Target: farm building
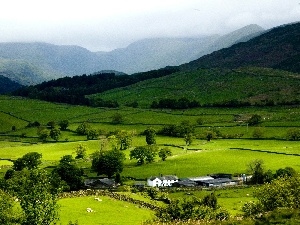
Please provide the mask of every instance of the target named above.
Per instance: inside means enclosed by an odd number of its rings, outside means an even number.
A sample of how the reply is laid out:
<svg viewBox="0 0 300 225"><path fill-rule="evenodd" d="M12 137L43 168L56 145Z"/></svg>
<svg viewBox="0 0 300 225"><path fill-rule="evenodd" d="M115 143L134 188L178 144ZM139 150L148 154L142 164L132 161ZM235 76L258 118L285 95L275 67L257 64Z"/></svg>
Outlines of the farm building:
<svg viewBox="0 0 300 225"><path fill-rule="evenodd" d="M178 177L173 175L167 175L165 176L154 176L147 179L147 185L153 187L168 187L172 186L173 183L178 182Z"/></svg>
<svg viewBox="0 0 300 225"><path fill-rule="evenodd" d="M197 186L197 183L187 178L182 178L184 179L179 179L178 182L173 183L172 186L175 187L193 187Z"/></svg>
<svg viewBox="0 0 300 225"><path fill-rule="evenodd" d="M225 186L236 185L237 183L237 182L232 180L228 178L215 178L217 179L205 180L200 182L199 184L206 187L218 187Z"/></svg>
<svg viewBox="0 0 300 225"><path fill-rule="evenodd" d="M107 178L103 178L101 179L93 179L85 180L85 187L87 188L96 189L111 188L115 188L116 186L116 184L114 180L112 179Z"/></svg>

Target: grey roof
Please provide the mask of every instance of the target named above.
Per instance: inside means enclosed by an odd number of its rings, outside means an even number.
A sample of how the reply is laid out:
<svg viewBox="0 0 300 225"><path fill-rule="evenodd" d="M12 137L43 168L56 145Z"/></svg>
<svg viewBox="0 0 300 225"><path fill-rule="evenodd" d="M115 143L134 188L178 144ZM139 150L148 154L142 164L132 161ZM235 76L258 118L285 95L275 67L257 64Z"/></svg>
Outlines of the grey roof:
<svg viewBox="0 0 300 225"><path fill-rule="evenodd" d="M196 182L196 181L200 181L213 180L214 178L210 176L202 176L198 177L191 177L187 179L189 179Z"/></svg>
<svg viewBox="0 0 300 225"><path fill-rule="evenodd" d="M178 177L174 175L167 175L163 176L153 176L148 179L152 181L155 180L157 178L161 180L178 180Z"/></svg>
<svg viewBox="0 0 300 225"><path fill-rule="evenodd" d="M203 183L210 184L218 184L231 182L232 180L228 178L215 178L217 179L207 180L202 181Z"/></svg>

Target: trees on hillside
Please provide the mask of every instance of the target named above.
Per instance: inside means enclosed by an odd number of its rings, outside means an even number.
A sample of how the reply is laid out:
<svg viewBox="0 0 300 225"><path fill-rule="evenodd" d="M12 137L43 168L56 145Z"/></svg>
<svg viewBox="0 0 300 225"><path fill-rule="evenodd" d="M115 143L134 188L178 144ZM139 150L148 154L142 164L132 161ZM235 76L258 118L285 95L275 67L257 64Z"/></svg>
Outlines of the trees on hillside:
<svg viewBox="0 0 300 225"><path fill-rule="evenodd" d="M4 187L6 192L12 194L20 200L20 204L22 212L19 222L23 225L33 225L55 224L58 219L58 213L57 196L60 189L54 186L53 177L44 170L37 169L33 169L29 170L26 168L21 171L16 171L13 176L5 181Z"/></svg>
<svg viewBox="0 0 300 225"><path fill-rule="evenodd" d="M158 150L156 146L152 145L147 145L149 146L139 146L134 149L130 151L130 159L135 159L137 160L137 164L140 165L144 164L145 162L150 163L154 161L156 155Z"/></svg>
<svg viewBox="0 0 300 225"><path fill-rule="evenodd" d="M158 153L158 155L164 162L167 158L167 157L172 155L172 154L171 150L167 147L160 149Z"/></svg>
<svg viewBox="0 0 300 225"><path fill-rule="evenodd" d="M59 128L57 127L53 127L50 131L50 137L56 141L58 141L59 137L60 139L61 133L61 132Z"/></svg>
<svg viewBox="0 0 300 225"><path fill-rule="evenodd" d="M282 208L295 209L300 209L300 201L299 203L300 195L300 181L299 177L280 177L276 179L257 188L253 195L258 199L254 202L249 202L244 205L242 210L246 216L255 216L267 212Z"/></svg>
<svg viewBox="0 0 300 225"><path fill-rule="evenodd" d="M68 185L68 188L64 188L71 191L73 191L80 190L84 185L84 172L82 168L80 168L74 164L74 161L71 155L66 155L61 158L59 165L51 172L54 177L58 177Z"/></svg>
<svg viewBox="0 0 300 225"><path fill-rule="evenodd" d="M19 158L13 162L13 169L16 171L20 171L24 169L25 168L30 169L34 169L38 167L42 162L41 160L42 156L42 154L35 152L30 152L28 153L27 153L23 156L20 158Z"/></svg>
<svg viewBox="0 0 300 225"><path fill-rule="evenodd" d="M154 128L150 127L148 127L144 132L144 133L146 136L146 142L149 146L150 145L156 144L156 140L155 138L156 134L156 130Z"/></svg>
<svg viewBox="0 0 300 225"><path fill-rule="evenodd" d="M98 151L92 154L92 169L97 172L98 175L106 174L109 178L118 173L120 174L123 170L125 156L123 152L117 149L112 149L114 150L104 151Z"/></svg>

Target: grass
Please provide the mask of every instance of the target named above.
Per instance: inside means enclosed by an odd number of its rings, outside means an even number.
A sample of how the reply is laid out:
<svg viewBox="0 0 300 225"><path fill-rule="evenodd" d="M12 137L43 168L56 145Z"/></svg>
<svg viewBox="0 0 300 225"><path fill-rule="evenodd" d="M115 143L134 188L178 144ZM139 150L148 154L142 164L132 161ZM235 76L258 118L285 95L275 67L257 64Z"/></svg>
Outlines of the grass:
<svg viewBox="0 0 300 225"><path fill-rule="evenodd" d="M99 97L106 100L116 100L123 105L136 100L141 107L149 107L154 100L158 100L166 98L177 98L186 97L190 99L199 101L201 104L216 103L234 99L241 100L247 100L253 104L267 99L275 102L279 102L299 99L299 93L298 88L300 83L299 74L288 73L285 71L261 68L251 68L241 68L237 70L211 69L199 69L195 71L187 72L180 72L172 74L168 76L148 80L141 82L122 88L118 88L90 96L91 98L95 97Z"/></svg>
<svg viewBox="0 0 300 225"><path fill-rule="evenodd" d="M69 220L74 222L77 220L80 225L102 224L111 225L124 224L129 224L136 225L140 224L144 221L152 219L154 215L153 211L146 209L137 207L136 205L127 202L115 200L108 197L102 196L99 198L103 201L97 201L93 199L95 198L91 196L89 197L83 197L63 199L59 200L60 210L60 223L64 225L68 224ZM87 212L87 208L93 209L94 211L89 213Z"/></svg>
<svg viewBox="0 0 300 225"><path fill-rule="evenodd" d="M172 199L183 198L194 196L201 199L210 194L213 193L217 196L218 205L224 208L230 212L230 214L234 216L242 213L242 208L245 203L250 201L254 201L253 193L255 189L254 187L245 187L239 188L216 189L208 190L192 191L186 192L181 192L169 193L169 197Z"/></svg>
<svg viewBox="0 0 300 225"><path fill-rule="evenodd" d="M136 166L136 161L129 159L130 150L137 146L146 145L145 137L137 135L133 138L132 147L124 152L127 157L122 175L146 180L150 176L162 174L175 174L179 177L199 176L214 173L231 173L238 174L247 172L247 165L253 160L262 158L266 169L276 170L288 166L292 167L300 173L300 156L280 154L277 153L300 154L299 142L288 141L284 140L287 129L291 127L300 127L300 107L256 107L232 108L202 108L187 110L152 110L125 108L115 109L93 108L81 106L73 106L4 96L0 96L0 120L1 124L0 131L0 160L0 169L0 174L4 174L8 166L12 165L12 162L5 159L16 159L29 152L40 152L43 157L43 167L54 166L63 155L75 155L75 149L78 144L86 145L88 155L100 148L100 140L86 141L86 136L78 136L74 132L80 123L86 121L90 123L93 128L108 131L121 130L134 131L138 134L151 125L158 130L165 124L179 124L185 120L195 123L198 118L202 118L204 122L202 126L196 125L196 134L200 135L209 129L216 129L225 134L236 134L243 133L245 139L215 139L209 142L197 138L189 148L198 150L184 150L177 147L168 146L174 155L163 162L157 157L154 163ZM89 224L138 224L153 217L153 211L137 208L133 205L103 197L102 203L95 201L91 196L82 198L66 199L60 200L61 210L61 224L65 225L70 221L78 220L80 225ZM57 122L67 118L70 122L69 130L64 132L59 142L52 142L42 143L37 141L37 128L26 128L29 121L38 121L44 125L51 121ZM234 215L240 213L240 209L244 202L253 199L250 189L216 190L219 204L227 209ZM236 114L250 115L255 114L261 115L264 119L261 125L265 139L259 140L250 139L255 128L237 124L233 119ZM169 145L185 146L183 138L176 138L157 136L156 141L160 148ZM123 124L111 125L111 116L117 112L122 114L125 120ZM90 171L91 161L77 161L79 167L84 167L87 175L91 177L96 175ZM208 191L192 193L202 198ZM185 193L173 193L169 195L173 198L181 196ZM85 212L88 206L96 211L92 213ZM12 126L16 126L16 131L11 130ZM20 137L25 133L27 137ZM275 136L279 140L273 140Z"/></svg>

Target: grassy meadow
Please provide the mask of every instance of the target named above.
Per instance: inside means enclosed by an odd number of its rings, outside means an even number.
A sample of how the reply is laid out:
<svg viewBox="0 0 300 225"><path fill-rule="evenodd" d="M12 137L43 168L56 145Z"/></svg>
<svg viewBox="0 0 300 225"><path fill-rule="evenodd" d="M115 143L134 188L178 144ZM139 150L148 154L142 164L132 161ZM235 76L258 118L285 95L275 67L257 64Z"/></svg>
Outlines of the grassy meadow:
<svg viewBox="0 0 300 225"><path fill-rule="evenodd" d="M153 219L154 215L154 211L144 208L140 208L133 204L126 202L117 200L104 196L98 197L103 201L96 201L92 195L87 197L83 197L62 199L58 202L60 206L60 220L58 224L66 225L70 221L74 222L77 221L79 225L104 224L110 225L127 224L137 225L147 220ZM87 208L91 208L94 212L87 212Z"/></svg>
<svg viewBox="0 0 300 225"><path fill-rule="evenodd" d="M187 110L151 110L125 107L118 109L94 108L51 103L14 97L0 96L0 174L4 174L7 168L12 165L12 161L29 152L38 152L42 154L43 166L51 169L63 155L76 155L75 150L79 144L86 146L88 155L100 149L100 140L87 140L86 136L77 135L75 131L80 123L87 122L95 129L107 132L118 130L130 131L136 134L133 138L131 148L124 151L126 158L122 176L145 180L150 176L162 174L174 174L182 178L186 177L201 176L213 173L229 173L237 175L247 172L247 166L252 160L262 159L266 169L271 169L274 173L277 169L289 166L300 172L300 145L298 141L286 141L286 133L289 128L300 128L300 107L255 107L233 108L203 108ZM119 201L106 197L101 197L102 202L95 201L93 197L74 198L60 199L60 224L64 225L71 221L78 220L80 225L91 224L138 224L149 219L153 218L153 211L141 208L126 202ZM167 124L174 124L178 125L183 121L189 121L195 125L195 132L199 137L207 131L213 129L227 135L242 134L239 138L231 139L214 139L209 142L200 138L195 139L191 145L187 147L183 139L156 135L156 141L159 148L168 146L171 150L173 155L164 161L157 157L154 163L137 166L135 161L129 159L130 150L137 146L146 145L145 137L139 134L150 126L158 130ZM220 205L227 209L235 216L239 213L244 202L253 200L253 188L241 188L239 189L215 190ZM69 120L70 124L67 131L63 131L60 139L56 142L50 139L45 144L38 140L37 127L27 127L28 123L38 121L43 127L50 121L58 122L65 119ZM234 121L235 115L249 116L254 114L262 115L263 120L259 127L263 133L263 138L255 139L251 136L256 128ZM91 160L77 160L78 166L83 167L86 177L93 177L97 174L90 170ZM125 121L120 124L111 124L112 116L117 113L121 114ZM186 192L168 193L171 199L186 196ZM206 191L195 191L188 194L201 197L210 192ZM196 124L199 118L203 119L203 125ZM91 208L95 211L89 214L85 208ZM130 180L124 182L130 185ZM14 131L11 126L17 127Z"/></svg>

